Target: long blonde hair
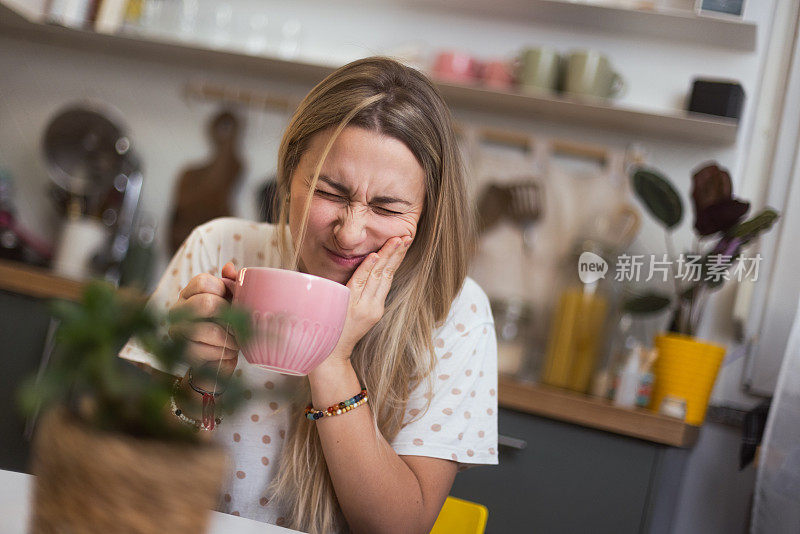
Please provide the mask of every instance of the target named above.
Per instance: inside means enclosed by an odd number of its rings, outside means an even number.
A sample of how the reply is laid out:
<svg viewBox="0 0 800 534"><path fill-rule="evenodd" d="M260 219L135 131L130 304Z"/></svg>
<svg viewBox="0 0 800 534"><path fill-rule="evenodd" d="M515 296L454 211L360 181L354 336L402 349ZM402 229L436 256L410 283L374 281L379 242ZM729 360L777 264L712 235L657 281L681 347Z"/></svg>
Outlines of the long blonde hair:
<svg viewBox="0 0 800 534"><path fill-rule="evenodd" d="M401 428L410 391L415 385L427 382L427 410L432 395L432 370L436 361L431 333L446 319L450 306L464 282L474 241L473 219L467 199L464 172L449 110L437 90L423 74L389 58L373 57L348 63L324 79L302 100L283 136L278 157L279 246L285 266L297 268L301 243L290 244L287 235L289 194L292 176L315 134L332 127L332 135L323 152L310 185L299 236L304 236L313 191L324 161L337 136L346 126L356 126L398 139L410 149L425 172L425 200L415 239L395 276L386 300L384 316L357 344L350 359L359 378L368 390L376 428L390 442ZM315 425L301 415L311 393L306 389L302 401L295 404L292 415L294 427L288 435L276 475L269 488L272 498L284 503L289 511L285 526L315 534L347 528L335 495Z"/></svg>

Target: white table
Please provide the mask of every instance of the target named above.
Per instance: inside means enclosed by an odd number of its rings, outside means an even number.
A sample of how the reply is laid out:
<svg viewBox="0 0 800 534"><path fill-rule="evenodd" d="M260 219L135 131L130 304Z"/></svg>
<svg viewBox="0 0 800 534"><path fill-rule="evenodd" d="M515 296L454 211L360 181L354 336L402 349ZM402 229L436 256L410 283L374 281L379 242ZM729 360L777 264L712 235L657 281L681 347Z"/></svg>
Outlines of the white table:
<svg viewBox="0 0 800 534"><path fill-rule="evenodd" d="M0 470L0 534L26 534L28 524L31 492L34 477L27 474ZM240 534L298 534L298 531L213 511L209 527L209 534L225 534L233 532Z"/></svg>

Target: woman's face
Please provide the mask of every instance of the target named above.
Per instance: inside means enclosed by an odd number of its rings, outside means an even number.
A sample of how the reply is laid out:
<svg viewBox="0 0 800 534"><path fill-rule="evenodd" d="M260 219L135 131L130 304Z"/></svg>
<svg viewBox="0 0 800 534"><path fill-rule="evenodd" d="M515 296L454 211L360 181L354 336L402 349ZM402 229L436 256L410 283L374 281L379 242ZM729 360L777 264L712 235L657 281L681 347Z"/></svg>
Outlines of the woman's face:
<svg viewBox="0 0 800 534"><path fill-rule="evenodd" d="M411 151L399 140L358 127L346 127L339 135L325 159L311 203L306 234L300 253L300 268L305 272L346 284L357 267L368 254L376 252L392 237L414 237L425 200L424 171ZM289 224L293 240L297 242L309 186L320 157L332 133L332 128L314 134L291 179Z"/></svg>

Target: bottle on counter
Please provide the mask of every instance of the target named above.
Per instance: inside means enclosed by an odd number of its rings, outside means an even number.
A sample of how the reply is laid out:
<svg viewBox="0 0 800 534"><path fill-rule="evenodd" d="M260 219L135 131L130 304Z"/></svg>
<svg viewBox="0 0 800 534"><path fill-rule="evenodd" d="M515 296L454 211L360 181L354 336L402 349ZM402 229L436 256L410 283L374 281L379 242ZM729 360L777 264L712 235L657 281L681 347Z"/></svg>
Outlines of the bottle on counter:
<svg viewBox="0 0 800 534"><path fill-rule="evenodd" d="M638 342L629 353L619 374L613 400L615 405L625 407L632 407L636 405L636 400L639 383L639 370L643 348Z"/></svg>

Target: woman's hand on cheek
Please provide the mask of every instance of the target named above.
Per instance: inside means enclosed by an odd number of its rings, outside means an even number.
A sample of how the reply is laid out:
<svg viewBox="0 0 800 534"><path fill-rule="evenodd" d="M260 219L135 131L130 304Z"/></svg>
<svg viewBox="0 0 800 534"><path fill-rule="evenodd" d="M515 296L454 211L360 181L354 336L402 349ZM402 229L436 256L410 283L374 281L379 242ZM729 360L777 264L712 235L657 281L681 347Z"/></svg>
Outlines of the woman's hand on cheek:
<svg viewBox="0 0 800 534"><path fill-rule="evenodd" d="M346 285L350 290L350 300L347 318L339 341L329 357L323 364L340 363L347 360L356 344L383 316L385 301L395 275L413 239L407 236L390 238L377 253L372 253L360 264Z"/></svg>

